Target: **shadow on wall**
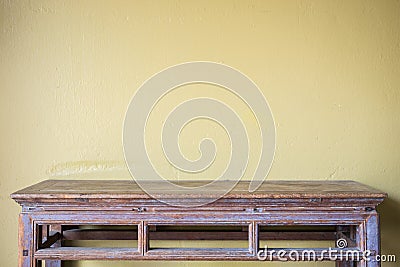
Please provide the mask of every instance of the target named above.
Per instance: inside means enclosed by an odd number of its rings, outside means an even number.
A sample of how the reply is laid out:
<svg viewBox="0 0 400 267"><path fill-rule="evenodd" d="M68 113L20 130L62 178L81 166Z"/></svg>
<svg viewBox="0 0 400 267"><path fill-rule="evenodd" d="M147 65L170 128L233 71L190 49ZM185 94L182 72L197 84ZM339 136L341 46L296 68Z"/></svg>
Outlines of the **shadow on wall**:
<svg viewBox="0 0 400 267"><path fill-rule="evenodd" d="M393 241L393 236L397 235L399 230L400 220L400 202L393 199L389 196L382 204L378 206L378 210L380 214L381 232L381 244L382 254L396 254L396 260L399 261L400 259L400 241L398 240Z"/></svg>

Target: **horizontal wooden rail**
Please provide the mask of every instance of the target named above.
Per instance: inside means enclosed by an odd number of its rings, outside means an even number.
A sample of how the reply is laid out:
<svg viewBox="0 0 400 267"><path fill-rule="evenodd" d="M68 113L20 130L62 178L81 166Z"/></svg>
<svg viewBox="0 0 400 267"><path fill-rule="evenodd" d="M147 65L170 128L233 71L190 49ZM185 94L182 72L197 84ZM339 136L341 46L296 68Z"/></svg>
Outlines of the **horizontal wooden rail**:
<svg viewBox="0 0 400 267"><path fill-rule="evenodd" d="M123 260L121 259L130 260L137 259L141 254L137 248L102 248L80 247L59 247L57 248L53 248L41 249L35 252L34 258L41 260L94 260L98 259L105 260Z"/></svg>
<svg viewBox="0 0 400 267"><path fill-rule="evenodd" d="M61 247L57 248L49 248L36 251L34 258L40 260L97 260L182 260L252 260L281 261L294 260L289 257L294 257L295 254L298 255L297 261L310 261L330 260L332 256L340 259L341 256L348 255L355 261L362 259L362 252L356 248L335 249L331 254L327 253L328 248L270 248L265 255L261 254L259 259L256 255L250 253L247 249L217 248L157 248L149 250L143 255L135 248L103 248ZM279 250L280 256L276 255ZM315 252L310 254L310 250Z"/></svg>

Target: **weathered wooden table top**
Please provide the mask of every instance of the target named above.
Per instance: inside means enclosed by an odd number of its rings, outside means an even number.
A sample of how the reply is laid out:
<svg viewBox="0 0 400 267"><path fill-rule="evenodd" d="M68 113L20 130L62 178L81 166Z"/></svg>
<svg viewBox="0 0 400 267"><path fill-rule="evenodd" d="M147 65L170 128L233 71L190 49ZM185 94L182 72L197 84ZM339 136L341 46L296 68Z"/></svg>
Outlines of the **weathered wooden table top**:
<svg viewBox="0 0 400 267"><path fill-rule="evenodd" d="M353 181L346 180L332 181L302 181L266 180L255 192L248 192L250 181L241 181L228 193L223 198L228 199L233 198L250 199L271 198L275 199L306 198L385 198L387 195L383 192L366 185ZM69 199L86 197L94 199L117 198L144 199L151 198L132 180L46 180L18 191L11 195L12 198L17 200L32 199L59 198ZM213 196L213 191L204 192L204 195L181 195L177 192L169 191L161 187L157 181L146 181L154 188L156 188L159 195L164 197L169 196L179 198L191 198ZM174 181L174 183L187 187L193 187L203 185L211 181ZM226 182L222 181L215 184L216 190L224 186Z"/></svg>
<svg viewBox="0 0 400 267"><path fill-rule="evenodd" d="M148 196L134 180L47 180L16 192L10 196L22 206L19 222L19 266L38 266L38 260L44 260L52 266L61 266L61 260L258 260L260 240L268 240L272 238L270 234L274 226L313 226L315 230L276 232L275 240L334 240L338 237L345 237L346 244L351 244L351 248L342 247L340 251L352 249L361 254L363 249L379 254L379 222L376 207L387 197L385 193L355 181L298 181L266 180L255 192L248 192L250 181L240 181L233 189L223 196L218 198L225 188L230 188L233 183L224 181L214 182L211 190L197 191L195 195L186 190L179 192L157 181L147 181L145 188L153 188L161 198ZM79 247L63 246L63 240L86 240L87 233L93 235L92 240L104 240L105 230L99 232L97 226L135 226L137 231L127 228L123 234L107 229L109 240L137 239L137 247ZM248 245L239 248L223 247L173 247L163 248L153 247L153 240L225 240L227 236L236 237L232 240L248 240ZM173 183L186 187L196 187L210 183L212 181L181 181ZM193 227L198 230L176 231L167 230L169 226L178 227ZM324 248L316 248L318 259L332 260L322 253ZM218 227L218 231L205 231L201 226ZM80 225L96 225L96 229L79 229ZM339 262L336 266L349 266L354 264L346 261ZM327 235L320 227L335 227ZM360 266L378 267L380 263L367 265L365 260ZM300 254L310 248L297 248ZM167 197L175 206L162 201ZM288 256L293 248L284 248ZM237 230L228 230L234 226L239 226ZM42 243L44 232L47 239ZM205 202L199 200L210 200Z"/></svg>

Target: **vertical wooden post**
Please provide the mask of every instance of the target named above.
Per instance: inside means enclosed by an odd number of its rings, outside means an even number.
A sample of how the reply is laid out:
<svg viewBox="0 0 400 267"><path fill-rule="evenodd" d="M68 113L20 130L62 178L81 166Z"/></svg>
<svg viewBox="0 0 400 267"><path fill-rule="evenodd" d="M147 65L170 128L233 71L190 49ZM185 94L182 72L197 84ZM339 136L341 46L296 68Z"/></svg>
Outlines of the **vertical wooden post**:
<svg viewBox="0 0 400 267"><path fill-rule="evenodd" d="M34 259L33 256L33 229L33 221L30 215L26 213L21 213L19 216L19 229L18 233L19 237L18 246L18 267L32 267Z"/></svg>
<svg viewBox="0 0 400 267"><path fill-rule="evenodd" d="M248 241L249 239L249 251L252 255L256 256L259 248L259 237L258 232L259 232L258 228L258 224L256 222L252 222L249 226L248 232L249 236Z"/></svg>
<svg viewBox="0 0 400 267"><path fill-rule="evenodd" d="M355 266L355 262L351 261L347 261L343 260L345 261L336 261L335 264L336 267L353 267ZM338 239L340 238L340 234L344 229L344 227L342 226L337 226L336 229L336 239ZM356 238L354 228L352 225L350 228L350 234L349 238L354 240Z"/></svg>
<svg viewBox="0 0 400 267"><path fill-rule="evenodd" d="M366 249L366 241L365 243L366 235L366 228L365 221L359 225L357 226L356 235L356 240L357 246L361 251L365 251ZM366 263L365 260L361 259L356 265L358 267L366 267Z"/></svg>
<svg viewBox="0 0 400 267"><path fill-rule="evenodd" d="M42 225L37 224L33 223L33 252L35 252L42 244ZM33 257L32 262L33 260L33 266L36 267L42 267L42 261L36 260Z"/></svg>
<svg viewBox="0 0 400 267"><path fill-rule="evenodd" d="M376 261L376 255L380 255L380 237L379 220L379 216L378 214L375 210L367 220L365 225L366 235L366 250L371 252L371 256L370 257L368 262L367 260L367 267L379 267L381 266L380 261Z"/></svg>
<svg viewBox="0 0 400 267"><path fill-rule="evenodd" d="M379 217L378 213L374 209L370 215L363 223L358 226L357 233L357 246L365 253L369 253L365 255L370 257L362 260L357 263L357 267L380 267L381 265L379 261L376 261L376 255L380 255L380 238L379 221Z"/></svg>
<svg viewBox="0 0 400 267"><path fill-rule="evenodd" d="M138 232L138 248L141 255L145 255L149 249L149 227L147 223L147 222L142 221L139 225Z"/></svg>

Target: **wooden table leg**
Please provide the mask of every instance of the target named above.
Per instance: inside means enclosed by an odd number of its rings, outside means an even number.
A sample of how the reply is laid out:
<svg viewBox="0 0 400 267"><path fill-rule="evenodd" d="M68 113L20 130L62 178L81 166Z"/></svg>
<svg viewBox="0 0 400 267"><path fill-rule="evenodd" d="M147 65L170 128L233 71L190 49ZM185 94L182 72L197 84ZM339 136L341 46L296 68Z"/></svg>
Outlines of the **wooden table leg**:
<svg viewBox="0 0 400 267"><path fill-rule="evenodd" d="M19 230L18 234L19 238L18 245L18 267L31 267L35 265L33 255L33 223L32 219L30 215L26 213L21 213L19 216Z"/></svg>
<svg viewBox="0 0 400 267"><path fill-rule="evenodd" d="M366 249L372 252L373 256L372 254L370 258L370 261L367 262L367 267L379 267L381 266L380 261L377 261L375 256L380 254L380 233L379 220L379 216L375 211L368 219L366 222Z"/></svg>
<svg viewBox="0 0 400 267"><path fill-rule="evenodd" d="M375 256L380 254L380 237L379 220L379 216L377 212L373 211L366 221L361 224L358 228L357 235L357 242L359 247L365 252L371 254L366 254L366 256L369 256L368 259L363 259L362 261L358 262L357 267L381 267L381 262L377 261Z"/></svg>

